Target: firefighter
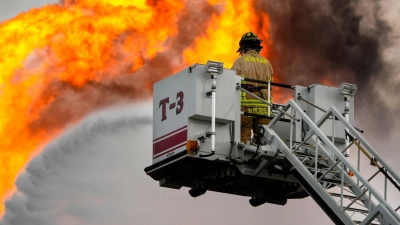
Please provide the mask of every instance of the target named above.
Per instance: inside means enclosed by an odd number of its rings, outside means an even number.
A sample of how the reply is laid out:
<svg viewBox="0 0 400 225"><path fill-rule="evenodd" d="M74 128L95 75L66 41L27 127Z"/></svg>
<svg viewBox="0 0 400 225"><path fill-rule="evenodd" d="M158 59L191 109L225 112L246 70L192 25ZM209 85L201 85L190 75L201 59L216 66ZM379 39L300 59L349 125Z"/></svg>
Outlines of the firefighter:
<svg viewBox="0 0 400 225"><path fill-rule="evenodd" d="M245 78L249 78L267 81L272 81L273 70L269 61L264 57L259 54L263 47L261 46L262 40L259 39L257 35L252 32L246 32L240 39L238 52L240 53L240 57L233 63L232 69L235 70L237 75L240 75ZM259 125L262 124L268 124L271 119L254 117L241 115L241 142L246 143L251 137L251 131L253 128L253 133L258 133ZM241 111L263 116L267 116L268 112L268 106L260 101L249 95L242 91L241 96ZM264 99L268 99L268 89L256 89L256 90L252 93ZM244 81L243 84L258 86L258 84Z"/></svg>

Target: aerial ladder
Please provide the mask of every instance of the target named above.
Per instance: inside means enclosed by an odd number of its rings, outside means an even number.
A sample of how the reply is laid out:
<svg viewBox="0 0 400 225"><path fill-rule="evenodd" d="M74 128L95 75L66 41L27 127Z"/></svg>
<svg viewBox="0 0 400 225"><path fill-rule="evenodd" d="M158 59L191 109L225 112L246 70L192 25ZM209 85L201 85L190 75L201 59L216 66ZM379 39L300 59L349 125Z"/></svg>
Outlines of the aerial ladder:
<svg viewBox="0 0 400 225"><path fill-rule="evenodd" d="M285 205L289 199L299 199L311 196L335 224L371 224L400 225L399 208L400 176L377 152L362 135L363 131L354 126L354 98L357 88L354 84L343 83L339 88L316 84L305 87L248 79L235 75L234 71L223 68L223 63L208 60L207 65L196 64L176 74L154 84L153 105L153 164L145 168L145 172L163 187L177 189L184 187L190 188L189 193L193 198L205 194L207 190L249 197L249 203L254 207L267 203ZM268 105L273 115L269 124L260 126L253 139L244 143L240 142L240 118L242 113L240 107L240 92L251 95ZM286 105L272 103L259 98L251 92L256 88L242 85L243 80L261 84L257 88L267 88L269 92L272 85L290 89L293 93L294 99L288 101ZM260 116L248 113L248 116Z"/></svg>

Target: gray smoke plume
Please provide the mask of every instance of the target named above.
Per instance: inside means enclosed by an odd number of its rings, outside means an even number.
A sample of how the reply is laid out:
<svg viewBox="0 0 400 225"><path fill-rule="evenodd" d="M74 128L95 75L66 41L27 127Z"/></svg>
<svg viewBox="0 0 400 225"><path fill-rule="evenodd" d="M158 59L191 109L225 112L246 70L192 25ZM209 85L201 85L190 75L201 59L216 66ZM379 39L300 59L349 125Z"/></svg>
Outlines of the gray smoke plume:
<svg viewBox="0 0 400 225"><path fill-rule="evenodd" d="M381 56L382 42L387 42L387 36L391 29L389 25L380 16L379 1L369 1L367 7L372 9L373 16L367 25L363 25L362 21L367 19L366 16L370 16L366 9L360 9L358 1L352 0L294 1L281 1L272 3L268 0L259 2L268 13L271 21L271 36L272 48L271 59L278 73L285 81L308 85L311 82L319 82L326 78L334 84L339 84L344 81L365 85L370 85L371 77L381 70L383 66L383 60Z"/></svg>

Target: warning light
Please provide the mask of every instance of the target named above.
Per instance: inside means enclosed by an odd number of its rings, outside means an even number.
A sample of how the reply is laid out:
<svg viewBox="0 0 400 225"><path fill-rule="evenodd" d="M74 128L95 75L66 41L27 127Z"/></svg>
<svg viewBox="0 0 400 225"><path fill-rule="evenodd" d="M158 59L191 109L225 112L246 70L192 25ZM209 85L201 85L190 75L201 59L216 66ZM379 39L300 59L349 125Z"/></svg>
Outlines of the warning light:
<svg viewBox="0 0 400 225"><path fill-rule="evenodd" d="M198 141L196 140L188 140L186 144L186 149L187 151L195 154L199 151L200 145Z"/></svg>

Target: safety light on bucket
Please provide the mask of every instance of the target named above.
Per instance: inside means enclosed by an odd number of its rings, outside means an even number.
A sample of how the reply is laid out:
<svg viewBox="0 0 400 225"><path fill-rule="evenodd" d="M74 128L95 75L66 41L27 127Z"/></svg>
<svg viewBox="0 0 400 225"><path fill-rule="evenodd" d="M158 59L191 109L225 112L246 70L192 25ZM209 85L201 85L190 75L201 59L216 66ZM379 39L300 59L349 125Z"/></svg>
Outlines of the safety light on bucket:
<svg viewBox="0 0 400 225"><path fill-rule="evenodd" d="M206 65L205 70L206 68L206 73L215 73L219 75L223 73L223 63L221 62L211 61L209 60Z"/></svg>
<svg viewBox="0 0 400 225"><path fill-rule="evenodd" d="M199 142L195 140L188 140L186 144L186 150L191 153L195 153L194 154L198 152L200 147Z"/></svg>
<svg viewBox="0 0 400 225"><path fill-rule="evenodd" d="M350 97L354 97L357 91L357 87L356 85L343 82L340 86L339 89L338 88L340 94L344 96Z"/></svg>

